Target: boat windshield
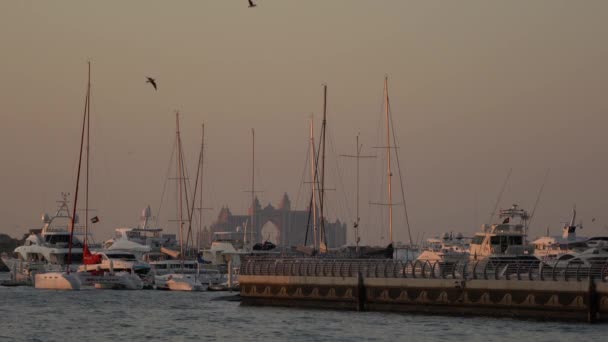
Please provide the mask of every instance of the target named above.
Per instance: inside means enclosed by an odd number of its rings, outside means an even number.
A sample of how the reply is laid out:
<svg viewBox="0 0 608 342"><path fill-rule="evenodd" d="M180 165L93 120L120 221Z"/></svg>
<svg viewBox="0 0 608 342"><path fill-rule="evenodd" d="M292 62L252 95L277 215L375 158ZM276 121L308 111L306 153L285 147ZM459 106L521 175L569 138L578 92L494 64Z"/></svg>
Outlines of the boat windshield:
<svg viewBox="0 0 608 342"><path fill-rule="evenodd" d="M51 235L46 235L45 238L45 242L50 244L63 243L69 243L70 238L70 234L53 234Z"/></svg>
<svg viewBox="0 0 608 342"><path fill-rule="evenodd" d="M120 254L108 254L107 257L111 259L128 260L136 260L135 256L132 254L126 253L122 253Z"/></svg>
<svg viewBox="0 0 608 342"><path fill-rule="evenodd" d="M481 245L484 240L485 236L481 235L478 235L474 236L471 242L473 244Z"/></svg>

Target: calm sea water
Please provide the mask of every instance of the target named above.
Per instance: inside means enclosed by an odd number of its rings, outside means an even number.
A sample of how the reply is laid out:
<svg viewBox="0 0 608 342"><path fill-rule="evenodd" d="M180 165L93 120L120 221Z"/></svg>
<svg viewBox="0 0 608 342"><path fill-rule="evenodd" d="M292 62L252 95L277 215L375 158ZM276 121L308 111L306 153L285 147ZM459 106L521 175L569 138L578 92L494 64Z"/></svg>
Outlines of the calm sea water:
<svg viewBox="0 0 608 342"><path fill-rule="evenodd" d="M608 335L608 324L593 325L498 319L480 317L470 318L366 312L362 313L345 311L295 309L266 307L241 307L238 302L216 300L229 293L207 292L193 293L145 290L141 291L87 290L69 292L39 290L29 287L0 287L0 341L108 341L142 341L157 340L180 341L190 340L213 341L353 341L361 340L380 341L501 341L510 340L533 341L605 341Z"/></svg>

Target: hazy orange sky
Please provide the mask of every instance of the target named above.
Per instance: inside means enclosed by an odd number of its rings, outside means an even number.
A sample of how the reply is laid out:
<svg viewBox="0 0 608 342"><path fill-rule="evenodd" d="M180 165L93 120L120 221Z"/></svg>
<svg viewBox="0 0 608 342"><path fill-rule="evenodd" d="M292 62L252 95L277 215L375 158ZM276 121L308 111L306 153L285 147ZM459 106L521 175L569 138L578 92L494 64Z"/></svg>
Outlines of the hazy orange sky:
<svg viewBox="0 0 608 342"><path fill-rule="evenodd" d="M27 229L40 227L40 214L54 211L61 191L73 192L86 79L86 60L92 60L92 176L91 203L102 220L96 227L96 240L108 239L115 227L136 224L142 207L158 208L174 137L174 111L180 109L187 162L193 175L200 141L200 123L206 124L205 205L216 209L205 214L209 223L222 205L229 205L233 213L243 213L249 205L247 190L250 186L250 128L256 128L257 166L256 182L262 204L277 203L285 191L301 209L307 201L306 185L301 185L308 145L308 119L314 113L319 133L323 83L328 83L329 175L329 217L351 222L354 218L354 162L336 155L354 152L354 136L360 132L365 154L379 154L379 158L361 163L362 242L386 243L385 212L366 203L383 201L381 150L371 148L381 143L383 77L388 73L392 108L406 186L406 195L414 237L449 231L475 232L488 219L509 168L514 169L499 207L506 208L513 202L531 210L547 169L550 173L529 235L543 235L548 226L555 235L569 218L574 203L584 224L582 235L608 234L608 156L605 151L608 122L608 1L457 1L259 0L257 8L249 9L246 0L141 1L42 1L4 0L0 2L0 96L1 216L4 222L0 232L20 237ZM396 210L395 240L407 240L402 214ZM159 89L156 93L145 81L145 76L156 77ZM176 228L163 222L170 233Z"/></svg>

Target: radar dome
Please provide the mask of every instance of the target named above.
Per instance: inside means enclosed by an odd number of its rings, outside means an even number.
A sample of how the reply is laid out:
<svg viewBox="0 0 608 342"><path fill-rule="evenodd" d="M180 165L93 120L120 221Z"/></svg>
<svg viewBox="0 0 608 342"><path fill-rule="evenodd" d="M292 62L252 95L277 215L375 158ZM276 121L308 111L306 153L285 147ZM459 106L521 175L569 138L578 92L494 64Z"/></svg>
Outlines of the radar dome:
<svg viewBox="0 0 608 342"><path fill-rule="evenodd" d="M142 210L141 217L144 218L150 218L151 216L151 209L149 205L147 207Z"/></svg>

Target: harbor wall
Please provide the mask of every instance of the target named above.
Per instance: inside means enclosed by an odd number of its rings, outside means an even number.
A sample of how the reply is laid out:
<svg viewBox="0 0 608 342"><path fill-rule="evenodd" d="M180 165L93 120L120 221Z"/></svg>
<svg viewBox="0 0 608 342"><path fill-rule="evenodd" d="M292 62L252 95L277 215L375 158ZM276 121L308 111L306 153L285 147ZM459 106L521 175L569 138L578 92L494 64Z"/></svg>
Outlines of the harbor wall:
<svg viewBox="0 0 608 342"><path fill-rule="evenodd" d="M402 267L400 272L377 272L393 266L391 261L342 261L292 259L288 260L248 260L242 265L239 280L243 305L272 305L356 310L414 312L433 314L501 316L520 318L598 322L608 322L608 283L606 278L586 276L569 277L555 276L556 270L550 269L552 277L544 277L541 269L540 274L525 268L525 278L519 271L517 275L489 271L484 265L486 277L477 277L482 274L466 274L466 269L444 273L440 270L433 273L413 265ZM488 273L494 277L487 277Z"/></svg>

